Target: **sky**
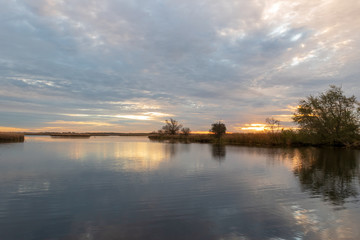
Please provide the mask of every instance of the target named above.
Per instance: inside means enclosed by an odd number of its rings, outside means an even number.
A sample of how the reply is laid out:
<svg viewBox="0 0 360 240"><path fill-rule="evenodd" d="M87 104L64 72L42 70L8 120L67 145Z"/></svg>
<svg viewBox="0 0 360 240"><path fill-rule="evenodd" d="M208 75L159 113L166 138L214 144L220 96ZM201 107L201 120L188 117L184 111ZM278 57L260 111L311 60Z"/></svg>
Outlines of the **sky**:
<svg viewBox="0 0 360 240"><path fill-rule="evenodd" d="M285 0L281 1L273 0L113 0L0 0L0 131L34 131L147 132L160 129L166 119L174 118L193 131L207 131L214 122L223 121L231 132L245 131L265 122L266 117L272 117L281 121L282 126L292 126L291 118L300 99L323 92L331 85L341 86L347 96L354 95L360 100L360 0L354 0Z"/></svg>

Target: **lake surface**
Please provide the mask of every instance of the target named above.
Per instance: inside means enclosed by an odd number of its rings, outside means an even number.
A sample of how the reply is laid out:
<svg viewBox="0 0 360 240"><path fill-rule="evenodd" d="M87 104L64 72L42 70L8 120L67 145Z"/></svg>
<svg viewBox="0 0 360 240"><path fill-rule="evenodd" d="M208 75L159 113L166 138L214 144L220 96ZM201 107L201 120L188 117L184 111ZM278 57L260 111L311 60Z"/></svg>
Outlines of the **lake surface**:
<svg viewBox="0 0 360 240"><path fill-rule="evenodd" d="M360 150L302 148L296 149L242 147L236 146L221 146L206 144L179 144L152 142L145 137L92 137L88 139L65 139L46 136L27 136L24 143L0 144L0 240L85 239L173 239L239 240L252 239L360 239L360 179L359 174Z"/></svg>

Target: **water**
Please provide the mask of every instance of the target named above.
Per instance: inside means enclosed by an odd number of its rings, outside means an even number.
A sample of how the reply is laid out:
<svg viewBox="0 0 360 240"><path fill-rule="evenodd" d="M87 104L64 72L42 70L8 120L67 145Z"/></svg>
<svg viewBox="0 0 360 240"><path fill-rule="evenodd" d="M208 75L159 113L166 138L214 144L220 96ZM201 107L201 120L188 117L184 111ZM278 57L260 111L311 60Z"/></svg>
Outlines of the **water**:
<svg viewBox="0 0 360 240"><path fill-rule="evenodd" d="M25 143L0 144L0 240L82 239L192 239L240 240L249 239L359 239L360 233L360 186L359 169L360 151L352 150L306 148L297 149L256 148L202 144L178 144L151 142L145 137L92 137L88 139L63 139L44 136L26 137Z"/></svg>

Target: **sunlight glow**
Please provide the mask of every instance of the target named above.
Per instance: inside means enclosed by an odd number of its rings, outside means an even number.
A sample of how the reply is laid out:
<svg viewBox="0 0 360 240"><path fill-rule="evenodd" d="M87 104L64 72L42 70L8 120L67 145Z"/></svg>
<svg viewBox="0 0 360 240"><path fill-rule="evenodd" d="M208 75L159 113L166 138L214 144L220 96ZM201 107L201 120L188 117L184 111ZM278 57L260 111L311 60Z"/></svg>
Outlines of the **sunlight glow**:
<svg viewBox="0 0 360 240"><path fill-rule="evenodd" d="M240 127L240 130L249 131L265 131L266 125L267 124L256 123L252 123L254 124L245 124L245 127Z"/></svg>
<svg viewBox="0 0 360 240"><path fill-rule="evenodd" d="M171 114L164 113L158 112L148 112L143 114L148 115L156 117L163 117L174 116Z"/></svg>
<svg viewBox="0 0 360 240"><path fill-rule="evenodd" d="M47 124L64 125L84 125L101 126L115 126L115 124L108 123L104 122L96 122L78 121L70 121L56 120L58 121L51 122L47 122Z"/></svg>
<svg viewBox="0 0 360 240"><path fill-rule="evenodd" d="M214 134L212 132L206 131L191 131L191 134Z"/></svg>
<svg viewBox="0 0 360 240"><path fill-rule="evenodd" d="M163 161L167 161L174 150L170 148L175 146L165 146L161 144L149 144L145 142L131 143L122 142L121 144L117 143L112 139L110 139L111 143L103 145L94 145L90 149L88 145L81 142L71 145L71 149L67 153L70 158L74 160L81 161L90 155L96 156L96 159L110 159L114 160L113 169L111 169L117 171L139 172L152 171L158 169ZM90 139L90 141L96 141L96 139Z"/></svg>
<svg viewBox="0 0 360 240"><path fill-rule="evenodd" d="M30 130L28 129L20 128L12 127L8 127L0 126L0 132L22 132Z"/></svg>
<svg viewBox="0 0 360 240"><path fill-rule="evenodd" d="M151 116L135 115L115 115L116 118L122 118L136 120L151 120Z"/></svg>

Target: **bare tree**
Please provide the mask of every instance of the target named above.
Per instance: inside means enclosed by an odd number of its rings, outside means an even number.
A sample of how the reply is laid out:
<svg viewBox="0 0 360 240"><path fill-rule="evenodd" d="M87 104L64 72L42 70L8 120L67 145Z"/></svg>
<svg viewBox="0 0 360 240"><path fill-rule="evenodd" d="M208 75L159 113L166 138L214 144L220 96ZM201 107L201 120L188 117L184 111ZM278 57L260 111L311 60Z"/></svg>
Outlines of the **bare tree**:
<svg viewBox="0 0 360 240"><path fill-rule="evenodd" d="M169 119L171 120L165 120L166 125L163 126L162 129L163 130L165 134L174 135L176 135L182 127L182 124L179 124L179 122L171 118Z"/></svg>
<svg viewBox="0 0 360 240"><path fill-rule="evenodd" d="M181 132L184 136L188 136L189 135L191 131L190 128L183 128L182 127Z"/></svg>
<svg viewBox="0 0 360 240"><path fill-rule="evenodd" d="M280 130L280 121L275 119L272 117L270 118L266 118L265 120L267 124L266 128L270 129L271 133L274 133Z"/></svg>

